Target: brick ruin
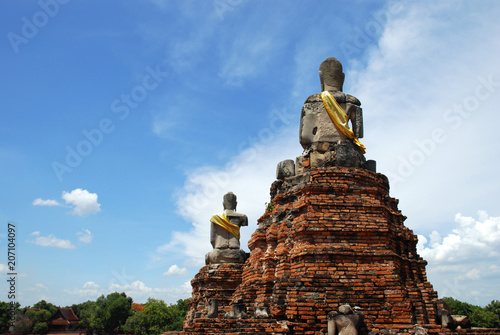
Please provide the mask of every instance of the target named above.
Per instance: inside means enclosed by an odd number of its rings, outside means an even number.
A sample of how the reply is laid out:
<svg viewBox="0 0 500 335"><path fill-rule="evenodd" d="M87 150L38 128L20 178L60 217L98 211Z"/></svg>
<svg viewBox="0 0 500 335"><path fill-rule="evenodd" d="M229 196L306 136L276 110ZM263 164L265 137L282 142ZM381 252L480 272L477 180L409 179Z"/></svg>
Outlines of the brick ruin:
<svg viewBox="0 0 500 335"><path fill-rule="evenodd" d="M214 264L204 266L192 281L193 295L184 331L190 333L218 334L227 333L257 333L294 334L318 334L326 329L328 313L345 303L362 308L365 318L361 331L365 333L391 328L400 333L411 333L417 323L430 331L439 329L434 304L437 295L426 278L425 267L426 263L416 252L417 236L402 224L405 218L397 208L397 200L390 197L388 180L384 175L360 168L327 167L311 169L300 175L286 178L273 184L272 210L265 213L258 221L258 227L249 241L250 257L244 264ZM231 303L239 298L243 299L249 316L254 315L257 308L267 310L268 317L255 319L226 320L223 315L231 310ZM219 316L213 319L206 318L208 300L216 298L219 303Z"/></svg>
<svg viewBox="0 0 500 335"><path fill-rule="evenodd" d="M374 161L367 161L350 139L327 143L319 141L305 145L302 120L308 117L303 108L301 123L301 142L306 151L294 161L283 161L278 166L277 179L271 186L271 199L268 208L258 220L258 226L248 243L250 254L244 263L206 264L192 280L193 293L183 331L168 334L334 334L328 324L330 315L344 304L361 307L364 318L355 332L344 332L339 334L439 334L500 334L500 330L461 329L453 331L442 327L438 312L440 308L437 294L427 279L425 267L427 263L416 253L417 236L403 224L405 217L398 208L398 200L390 197L388 180L385 175L375 172ZM335 93L335 99L349 103L349 99ZM316 113L321 106L314 105L310 108ZM344 103L343 110L351 108ZM317 128L312 132L318 137ZM238 305L241 313L236 312Z"/></svg>

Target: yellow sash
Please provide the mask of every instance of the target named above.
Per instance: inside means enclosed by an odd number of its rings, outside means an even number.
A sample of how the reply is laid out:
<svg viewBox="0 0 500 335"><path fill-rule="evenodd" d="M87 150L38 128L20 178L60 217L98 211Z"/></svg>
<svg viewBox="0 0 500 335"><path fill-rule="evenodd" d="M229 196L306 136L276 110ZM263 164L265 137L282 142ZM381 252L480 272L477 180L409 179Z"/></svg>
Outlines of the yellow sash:
<svg viewBox="0 0 500 335"><path fill-rule="evenodd" d="M343 134L350 139L353 139L353 141L360 149L363 154L366 152L366 148L358 139L354 134L352 130L348 125L349 120L347 115L342 108L335 99L328 91L325 91L320 94L324 104L324 105L332 121Z"/></svg>
<svg viewBox="0 0 500 335"><path fill-rule="evenodd" d="M225 211L220 215L215 214L211 217L210 222L211 222L218 225L233 235L239 240L240 240L240 227L229 222L227 218L226 212Z"/></svg>

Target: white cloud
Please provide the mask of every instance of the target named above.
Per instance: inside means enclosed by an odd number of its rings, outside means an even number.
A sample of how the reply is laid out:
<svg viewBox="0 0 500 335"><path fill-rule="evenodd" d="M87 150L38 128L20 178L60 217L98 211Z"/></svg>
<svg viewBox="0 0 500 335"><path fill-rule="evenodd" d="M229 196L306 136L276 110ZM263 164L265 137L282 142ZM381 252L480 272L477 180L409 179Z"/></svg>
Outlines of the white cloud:
<svg viewBox="0 0 500 335"><path fill-rule="evenodd" d="M94 282L92 281L88 281L90 282L86 282L83 286L82 289L76 289L72 290L64 289L65 293L87 299L95 299L101 295L106 293L106 290L102 288Z"/></svg>
<svg viewBox="0 0 500 335"><path fill-rule="evenodd" d="M190 296L191 292L191 288L190 281L184 283L184 284L166 288L153 288L149 287L144 283L138 280L128 284L123 285L117 284L113 284L109 287L110 292L125 292L126 294L134 299L134 301L146 301L149 297L153 297L167 301L175 301L179 299L184 299Z"/></svg>
<svg viewBox="0 0 500 335"><path fill-rule="evenodd" d="M32 236L39 236L40 235L40 231L35 231L30 234Z"/></svg>
<svg viewBox="0 0 500 335"><path fill-rule="evenodd" d="M101 211L100 206L101 206L97 201L98 197L96 193L91 193L86 190L81 189L80 187L69 192L63 190L62 198L65 202L67 206L73 207L73 211L71 213L75 215L83 216L97 213ZM44 200L40 198L36 198L32 204L36 206L62 206L58 201L54 200Z"/></svg>
<svg viewBox="0 0 500 335"><path fill-rule="evenodd" d="M362 51L358 58L366 57L366 67L346 63L346 92L355 95L361 100L365 119L365 137L362 142L367 146L367 159L377 159L378 171L391 177L391 195L400 199L400 208L408 218L406 225L417 231L437 230L430 234L427 246L429 257L428 273L442 273L448 268L448 284L437 284L463 293L462 283L449 282L449 278L464 280L484 279L498 249L487 247L485 265L464 270L465 265L445 264L444 259L471 259L472 250L481 255L484 246L492 246L480 231L488 226L472 228L473 238L456 232L442 236L440 232L448 231L448 219L459 210L469 212L484 208L491 212L498 211L497 201L500 179L492 178L500 161L495 143L500 114L495 112L499 103L500 91L496 83L500 80L497 56L500 52L499 45L484 38L484 31L488 31L491 36L500 33L500 26L494 12L483 7L493 5L484 3L477 6L455 6L452 2L442 3L425 2L408 5L391 17L383 28L378 45ZM263 146L255 145L240 153L225 167L205 167L190 172L183 189L179 192L177 205L180 213L189 223L183 231L172 232L172 240L157 249L158 253L177 252L185 255L184 266L202 265L204 256L211 248L209 241L209 215L220 211L222 195L229 190L237 193L239 203L238 210L248 215L250 227L242 229L242 248L244 249L258 217L263 214L276 164L283 159L293 158L301 153L297 132L289 136L278 136ZM487 99L479 100L478 106L455 123L445 119L456 105L472 101L480 82L491 75L493 79L493 92ZM311 92L302 92L307 69L313 68L316 79L319 63L312 66L303 63L313 61L308 48L301 48L304 52L296 59L297 70L291 87L292 97L303 93L302 102ZM244 72L238 72L238 67L228 65L219 72L228 82L237 83L253 75L251 66ZM423 159L403 177L400 171L404 162L423 155ZM445 140L428 144L434 130L443 130ZM229 65L238 54L229 48L225 59ZM486 16L487 27L476 25L477 17ZM300 108L294 112L293 120L298 120L300 113ZM463 44L464 39L469 42L466 49ZM481 283L488 288L490 281Z"/></svg>
<svg viewBox="0 0 500 335"><path fill-rule="evenodd" d="M209 220L212 214L222 212L222 196L230 190L238 196L238 211L245 214L249 217L249 227L241 228L241 249L248 249L246 245L251 235L256 228L257 219L265 212L265 202L269 202L269 189L271 184L275 179L276 164L280 161L286 159L293 159L302 152L296 133L286 132L266 133L270 137L262 137L252 146L244 150L238 155L229 161L224 168L206 167L195 170L189 174L183 189L179 192L177 205L179 214L192 224L187 227L188 231L173 231L171 240L157 249L158 253L168 253L173 252L186 255L187 259L184 265L198 267L204 264L204 255L212 249L209 236L210 226ZM291 149L289 143L296 137L295 144Z"/></svg>
<svg viewBox="0 0 500 335"><path fill-rule="evenodd" d="M451 233L443 238L437 231L433 231L430 235L430 242L424 237L418 245L419 253L422 257L430 262L436 263L462 263L472 260L498 258L500 255L500 217L490 217L483 211L478 211L479 218L475 219L471 217L467 217L457 214L455 218L456 226ZM474 272L470 272L467 277L472 277Z"/></svg>
<svg viewBox="0 0 500 335"><path fill-rule="evenodd" d="M186 117L186 112L177 107L173 106L171 100L167 107L169 108L162 109L162 112L153 112L152 115L153 121L152 126L152 130L154 134L160 137L167 139L171 139L175 137L176 132L175 132L178 128L177 126L185 122L184 118Z"/></svg>
<svg viewBox="0 0 500 335"><path fill-rule="evenodd" d="M38 290L48 290L48 287L43 284L39 283L37 283L36 285L35 283L35 288Z"/></svg>
<svg viewBox="0 0 500 335"><path fill-rule="evenodd" d="M66 249L74 249L75 247L69 240L65 240L59 239L51 234L51 235L45 237L43 236L39 236L33 241L29 241L32 243L45 247L56 247Z"/></svg>
<svg viewBox="0 0 500 335"><path fill-rule="evenodd" d="M46 285L39 283L38 283L31 287L29 287L24 289L24 291L35 292L41 292L48 291L48 287Z"/></svg>
<svg viewBox="0 0 500 335"><path fill-rule="evenodd" d="M4 274L7 273L7 269L8 269L7 265L3 264L0 264L0 274Z"/></svg>
<svg viewBox="0 0 500 335"><path fill-rule="evenodd" d="M111 291L115 291L126 292L128 296L141 296L145 295L150 296L153 291L153 289L149 287L148 287L142 282L138 280L136 281L135 281L130 284L121 285L116 283L111 284L110 289Z"/></svg>
<svg viewBox="0 0 500 335"><path fill-rule="evenodd" d="M62 206L60 203L55 200L47 199L49 200L44 200L40 198L38 198L34 200L32 204L35 206Z"/></svg>
<svg viewBox="0 0 500 335"><path fill-rule="evenodd" d="M475 268L470 270L464 275L465 278L470 279L476 280L481 278L481 273L479 269Z"/></svg>
<svg viewBox="0 0 500 335"><path fill-rule="evenodd" d="M188 273L186 268L180 268L176 265L174 264L165 272L162 274L165 276L186 276Z"/></svg>
<svg viewBox="0 0 500 335"><path fill-rule="evenodd" d="M441 297L448 296L482 305L500 294L497 283L500 278L500 217L491 217L484 211L479 211L477 219L457 214L455 218L455 226L450 233L443 237L437 231L433 231L428 239L424 236L419 235L418 252L424 259L428 261L427 272L430 280ZM482 288L478 292L477 288Z"/></svg>
<svg viewBox="0 0 500 335"><path fill-rule="evenodd" d="M74 206L72 213L76 215L83 216L97 213L101 211L100 206L101 206L97 201L98 197L96 193L90 193L86 190L83 190L80 188L72 190L73 191L69 192L64 191L62 194L62 198L67 202L65 203Z"/></svg>
<svg viewBox="0 0 500 335"><path fill-rule="evenodd" d="M500 123L500 116L494 109L500 102L500 88L496 85L486 99L476 99L476 90L484 78L492 77L494 82L499 82L500 78L496 55L500 52L500 46L495 43L488 43L484 38L485 27L478 27L475 23L480 15L486 15L491 22L486 29L491 34L500 34L500 26L486 3L475 6L454 6L451 2L441 3L420 2L407 5L389 20L376 47L365 51L368 57L366 68L352 65L346 75L347 91L361 99L365 121L365 137L362 142L367 146L367 157L377 160L378 170L390 178L392 195L400 199L400 208L408 218L407 224L412 228L433 229L437 223L446 221L449 216L461 210L475 211L480 205L491 212L496 209L495 196L500 184L500 180L491 177L499 161L498 155L490 155L496 149L489 143L495 143L496 125ZM477 105L468 112L463 106L472 101L478 101ZM442 134L439 142L433 139L432 133L440 130ZM454 111L459 104L464 112L462 116ZM469 41L468 48L463 47L463 40ZM479 201L469 201L473 196ZM489 93L483 89L480 93ZM483 163L487 157L488 164Z"/></svg>
<svg viewBox="0 0 500 335"><path fill-rule="evenodd" d="M125 292L127 296L132 297L135 302L145 302L148 298L152 297L157 299L161 299L167 302L174 302L180 299L184 299L190 296L192 288L191 289L190 280L179 285L175 285L171 287L161 288L150 287L140 280L136 280L132 282L126 282L120 283L110 282L108 286L102 286L92 281L85 282L82 288L71 289L64 289L64 293L83 299L89 299L94 300L101 295L106 295L115 292Z"/></svg>
<svg viewBox="0 0 500 335"><path fill-rule="evenodd" d="M260 34L256 34L252 31L253 35L246 35L235 38L231 49L226 59L222 62L223 66L219 75L224 78L227 84L231 85L240 86L244 80L255 76L263 70L265 64L269 59L270 54L275 50L275 45L276 41L269 35Z"/></svg>
<svg viewBox="0 0 500 335"><path fill-rule="evenodd" d="M94 236L91 232L87 229L82 228L83 232L77 232L78 240L83 243L87 243L85 244L91 243L92 240Z"/></svg>

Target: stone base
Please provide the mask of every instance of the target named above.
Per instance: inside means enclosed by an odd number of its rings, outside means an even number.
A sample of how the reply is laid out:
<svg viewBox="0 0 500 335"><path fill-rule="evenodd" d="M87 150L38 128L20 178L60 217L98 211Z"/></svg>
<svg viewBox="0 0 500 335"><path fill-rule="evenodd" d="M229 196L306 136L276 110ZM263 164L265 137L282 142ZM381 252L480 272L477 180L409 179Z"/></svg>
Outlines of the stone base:
<svg viewBox="0 0 500 335"><path fill-rule="evenodd" d="M365 317L361 330L362 334L391 328L400 333L412 333L415 324L421 325L431 333L437 333L442 328L437 323L433 301L438 297L426 277L425 262L416 252L417 236L403 224L405 218L397 207L397 200L389 197L389 185L386 177L363 168L341 167L310 168L307 172L277 181L273 186L271 202L273 206L258 220L259 228L253 233L249 243L251 254L243 269L243 281L233 295L233 299L242 297L247 303L247 313L252 316L256 307L268 307L271 319L288 321L295 325L294 333L318 334L326 329L328 312L337 310L339 305L348 304L361 307Z"/></svg>
<svg viewBox="0 0 500 335"><path fill-rule="evenodd" d="M202 267L191 283L193 291L184 328L191 329L195 319L207 319L214 316L211 310L211 299L217 299L217 307L216 318L224 318L225 313L229 312L231 308L232 295L237 287L242 281L242 273L243 263L227 263L225 264L212 264Z"/></svg>
<svg viewBox="0 0 500 335"><path fill-rule="evenodd" d="M190 331L170 332L163 333L162 335L179 335L202 334L280 334L304 334L303 329L290 322L284 321L276 321L272 320L266 321L252 319L246 320L220 320L215 319L211 320L199 320L197 327ZM484 328L464 329L452 331L431 325L423 325L422 327L428 334L453 335L500 335L500 329L490 329ZM380 331L375 331L371 334L389 334L391 333L401 335L407 334L412 335L417 334L416 329L418 326L407 328L392 327L390 326ZM323 332L311 333L312 334L326 334L326 328Z"/></svg>
<svg viewBox="0 0 500 335"><path fill-rule="evenodd" d="M244 263L247 257L245 251L238 249L214 249L205 255L205 260L206 264L213 264L234 263Z"/></svg>
<svg viewBox="0 0 500 335"><path fill-rule="evenodd" d="M295 174L298 175L303 173L313 168L320 167L328 167L332 166L364 168L366 163L366 159L357 146L350 140L345 140L337 143L329 143L325 142L321 143L313 143L309 149L302 155L297 157L295 168Z"/></svg>

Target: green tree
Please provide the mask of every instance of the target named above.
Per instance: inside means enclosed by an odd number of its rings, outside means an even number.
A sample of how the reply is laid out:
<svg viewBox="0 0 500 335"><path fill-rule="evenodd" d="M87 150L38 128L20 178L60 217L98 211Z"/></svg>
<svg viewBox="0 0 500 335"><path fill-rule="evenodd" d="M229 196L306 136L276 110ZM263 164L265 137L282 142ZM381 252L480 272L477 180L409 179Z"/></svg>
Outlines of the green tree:
<svg viewBox="0 0 500 335"><path fill-rule="evenodd" d="M144 310L135 312L133 315L128 318L124 328L125 331L135 335L150 334L160 334L167 331L181 330L188 310L187 300L180 300L174 305L168 305L162 300L150 298L144 305Z"/></svg>
<svg viewBox="0 0 500 335"><path fill-rule="evenodd" d="M24 314L31 322L31 332L39 334L44 334L48 332L48 326L46 322L58 309L54 304L48 303L44 300L41 300L32 307L28 309L25 309ZM26 320L23 319L19 322L24 323L28 324Z"/></svg>
<svg viewBox="0 0 500 335"><path fill-rule="evenodd" d="M71 308L76 316L80 319L81 319L81 312L85 307L87 304L91 303L91 301L87 301L79 304L74 304L70 306L66 307L69 308Z"/></svg>
<svg viewBox="0 0 500 335"><path fill-rule="evenodd" d="M58 309L58 307L51 303L46 302L45 300L41 300L32 306L32 308L37 309L41 309L46 310L50 312L50 315L53 315Z"/></svg>
<svg viewBox="0 0 500 335"><path fill-rule="evenodd" d="M15 332L21 333L22 334L26 334L32 331L33 323L29 316L24 313L19 312L16 318L15 323Z"/></svg>
<svg viewBox="0 0 500 335"><path fill-rule="evenodd" d="M123 327L123 331L126 333L130 334L139 335L146 334L149 327L147 319L147 315L148 314L143 311L138 311L140 312L134 312L134 314L128 318L124 326Z"/></svg>
<svg viewBox="0 0 500 335"><path fill-rule="evenodd" d="M104 323L104 331L108 334L119 330L121 326L125 324L127 319L131 314L131 310L132 298L127 297L125 293L120 294L115 292L108 295L104 304L104 310L105 314Z"/></svg>
<svg viewBox="0 0 500 335"><path fill-rule="evenodd" d="M43 309L39 310L41 311L36 311L34 315L34 319L31 319L35 322L40 323L45 323L48 319L49 321L50 317L55 313L51 313L49 310Z"/></svg>
<svg viewBox="0 0 500 335"><path fill-rule="evenodd" d="M460 315L464 315L468 316L470 320L473 327L491 328L495 327L499 327L500 319L498 312L500 308L500 302L497 300L492 301L491 303L484 308L464 302L451 298L442 298L448 305L451 309L454 314Z"/></svg>
<svg viewBox="0 0 500 335"><path fill-rule="evenodd" d="M29 309L25 311L24 314L26 316L33 322L34 322L36 313L36 311L32 309Z"/></svg>
<svg viewBox="0 0 500 335"><path fill-rule="evenodd" d="M95 302L89 301L79 307L79 311L80 325L87 330L87 333L92 334L110 334L119 331L123 325L125 325L127 319L131 314L131 309L132 299L124 293L118 293L114 292L105 297L104 295L100 296Z"/></svg>
<svg viewBox="0 0 500 335"><path fill-rule="evenodd" d="M465 315L470 317L475 310L482 307L477 306L448 297L443 298L443 299L451 309L455 315Z"/></svg>
<svg viewBox="0 0 500 335"><path fill-rule="evenodd" d="M167 331L167 325L171 324L174 318L171 310L169 310L168 305L162 300L154 299L150 297L145 305L145 312L147 316L147 320L148 326L147 333L152 334L159 334Z"/></svg>
<svg viewBox="0 0 500 335"><path fill-rule="evenodd" d="M9 325L12 321L11 314L11 312L17 314L19 309L20 304L16 302L13 306L14 311L11 311L11 303L7 302L0 301L0 329L2 333L7 331Z"/></svg>
<svg viewBox="0 0 500 335"><path fill-rule="evenodd" d="M490 311L488 311L482 308L481 308L474 310L474 311L469 317L471 321L471 324L478 327L487 328L492 328L498 325L498 315Z"/></svg>
<svg viewBox="0 0 500 335"><path fill-rule="evenodd" d="M97 302L93 301L89 301L84 304L80 311L79 321L79 325L87 331L87 334L100 334L103 332L104 324L101 318L102 314L103 314L101 309Z"/></svg>
<svg viewBox="0 0 500 335"><path fill-rule="evenodd" d="M33 327L32 332L36 334L46 334L48 331L48 326L46 322L37 322Z"/></svg>
<svg viewBox="0 0 500 335"><path fill-rule="evenodd" d="M82 303L78 304L74 304L70 307L78 318L81 320L82 318L82 311L90 307L88 306L96 303L94 302L89 300L89 301Z"/></svg>
<svg viewBox="0 0 500 335"><path fill-rule="evenodd" d="M496 316L497 314L498 319L495 325L496 328L500 328L500 301L498 300L492 300L491 303L486 306L485 305L485 310L494 313Z"/></svg>
<svg viewBox="0 0 500 335"><path fill-rule="evenodd" d="M182 299L177 301L176 305L172 305L171 307L174 311L175 316L173 321L172 321L171 325L167 326L168 330L171 331L181 331L183 326L183 322L185 321L186 315L188 311L188 299Z"/></svg>

